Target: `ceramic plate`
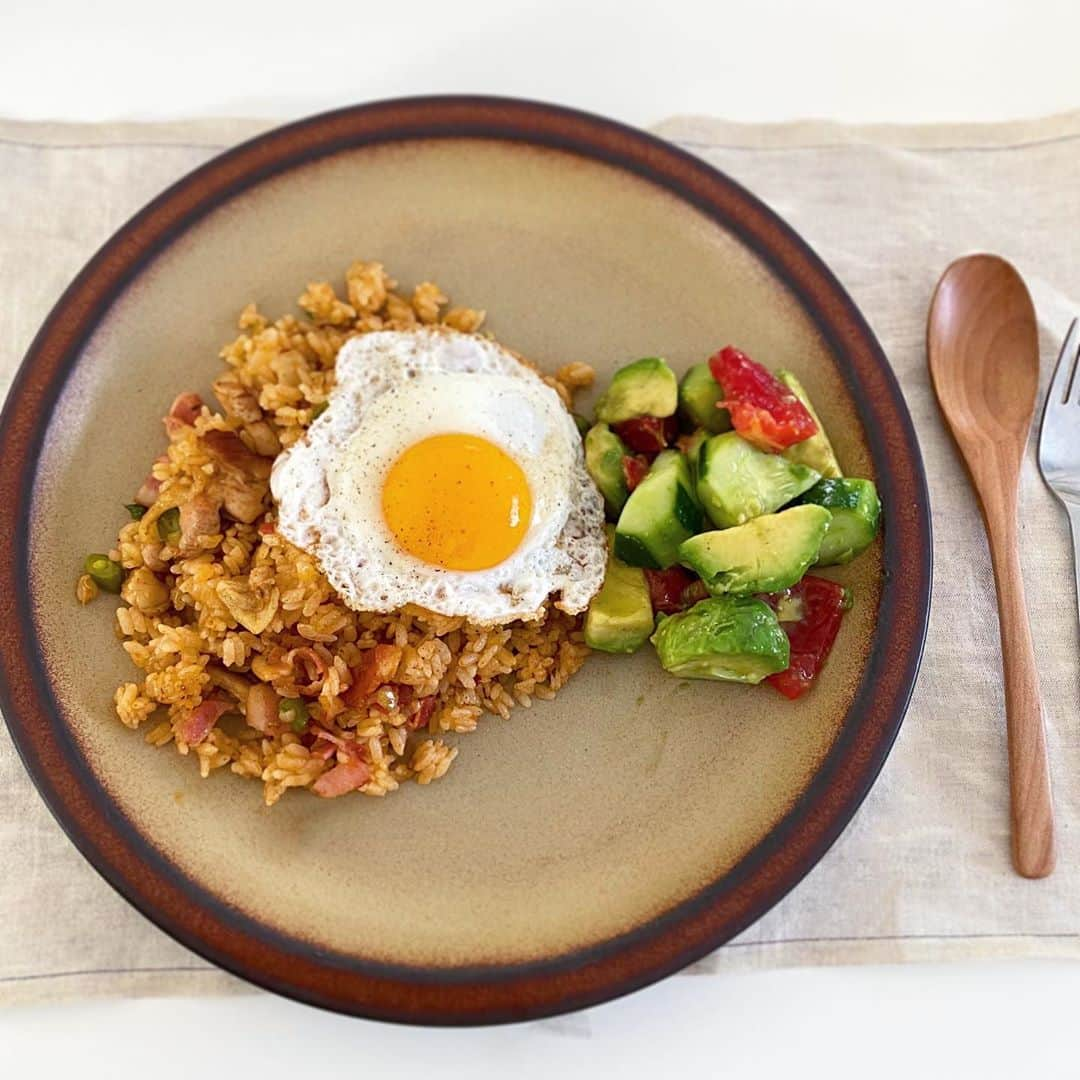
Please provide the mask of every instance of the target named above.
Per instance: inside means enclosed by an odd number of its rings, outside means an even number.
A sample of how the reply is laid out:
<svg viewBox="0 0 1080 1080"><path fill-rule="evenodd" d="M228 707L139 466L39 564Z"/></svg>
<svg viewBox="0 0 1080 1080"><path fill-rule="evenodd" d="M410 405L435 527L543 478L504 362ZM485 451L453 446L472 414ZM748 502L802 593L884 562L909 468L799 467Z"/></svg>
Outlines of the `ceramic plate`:
<svg viewBox="0 0 1080 1080"><path fill-rule="evenodd" d="M826 267L785 223L732 180L668 144L612 122L557 107L499 99L447 98L388 102L331 113L276 130L222 155L173 186L115 234L67 290L38 335L11 391L0 431L0 581L3 711L26 766L63 828L105 878L160 927L211 961L267 988L322 1006L370 1017L428 1023L490 1022L541 1016L606 1000L662 977L724 943L770 908L806 874L848 822L879 771L901 722L921 655L930 586L929 506L915 433L892 372L864 319ZM76 605L73 588L85 550L108 546L119 513L162 442L160 418L175 394L196 384L205 396L240 307L254 298L265 312L291 311L303 282L337 277L357 257L383 260L405 284L434 279L459 303L485 308L498 339L548 368L586 358L605 384L614 367L640 355L664 354L679 372L728 341L803 378L849 473L876 479L886 512L882 541L840 576L857 595L820 685L795 704L766 689L681 681L662 673L650 648L631 658L594 656L556 699L467 736L447 779L385 798L324 801L298 793L265 810L260 787L222 772L203 782L191 760L154 749L114 720L112 690L133 673L112 634L112 604Z"/></svg>

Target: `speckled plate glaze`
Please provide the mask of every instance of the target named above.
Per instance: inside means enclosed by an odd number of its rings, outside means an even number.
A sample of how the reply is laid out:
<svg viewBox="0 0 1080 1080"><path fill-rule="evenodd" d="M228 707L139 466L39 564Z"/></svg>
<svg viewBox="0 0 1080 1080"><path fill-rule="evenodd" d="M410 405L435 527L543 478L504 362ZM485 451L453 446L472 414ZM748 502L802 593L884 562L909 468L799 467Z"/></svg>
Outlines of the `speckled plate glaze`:
<svg viewBox="0 0 1080 1080"><path fill-rule="evenodd" d="M277 992L348 1013L401 1021L454 1024L526 1019L594 1004L650 983L721 945L771 907L805 875L846 825L878 773L901 722L920 660L930 588L930 511L916 438L894 377L868 326L831 273L790 228L736 183L671 145L609 121L552 106L498 99L443 98L394 101L342 110L279 129L228 152L171 187L116 234L69 287L38 335L11 391L0 427L0 697L11 732L36 785L75 844L111 884L164 930L217 964ZM289 310L305 281L338 276L355 257L379 258L406 284L435 279L460 303L486 308L498 338L547 367L586 358L601 374L639 355L665 354L679 371L728 342L800 375L816 401L848 472L877 480L887 513L882 541L843 575L858 597L818 688L794 705L769 690L673 680L648 649L631 658L596 656L556 699L462 738L460 759L445 781L383 800L289 797L267 812L258 785L222 773L202 782L192 762L150 747L114 720L112 690L132 673L112 634L109 602L79 608L72 591L84 550L108 546L125 503L162 443L160 416L178 390L207 389L239 308L254 298L267 313Z"/></svg>

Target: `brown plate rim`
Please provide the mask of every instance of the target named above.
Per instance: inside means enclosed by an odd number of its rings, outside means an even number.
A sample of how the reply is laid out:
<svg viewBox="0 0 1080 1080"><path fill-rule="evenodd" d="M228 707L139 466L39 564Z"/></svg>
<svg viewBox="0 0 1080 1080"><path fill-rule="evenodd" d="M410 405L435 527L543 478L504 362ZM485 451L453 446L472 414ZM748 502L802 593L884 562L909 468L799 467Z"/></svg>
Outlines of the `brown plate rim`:
<svg viewBox="0 0 1080 1080"><path fill-rule="evenodd" d="M711 952L761 917L809 872L851 819L876 778L900 728L918 673L928 621L932 566L929 496L915 430L895 377L869 326L843 288L810 247L768 207L723 173L677 147L619 122L560 106L511 98L448 96L393 99L324 113L262 134L211 160L164 191L110 238L68 287L42 326L21 365L0 416L0 596L0 706L22 761L60 826L100 874L145 916L190 949L240 977L294 999L353 1015L402 1022L453 1025L521 1021L598 1004L652 983ZM29 525L38 457L54 405L86 339L118 295L156 254L213 209L262 180L327 155L370 145L429 138L480 138L552 148L615 166L668 191L738 236L795 295L832 351L863 421L885 508L883 588L872 651L838 738L810 785L779 824L735 867L672 910L608 941L570 954L520 964L446 969L385 964L323 950L269 927L214 896L167 859L112 802L66 726L36 642L29 573Z"/></svg>

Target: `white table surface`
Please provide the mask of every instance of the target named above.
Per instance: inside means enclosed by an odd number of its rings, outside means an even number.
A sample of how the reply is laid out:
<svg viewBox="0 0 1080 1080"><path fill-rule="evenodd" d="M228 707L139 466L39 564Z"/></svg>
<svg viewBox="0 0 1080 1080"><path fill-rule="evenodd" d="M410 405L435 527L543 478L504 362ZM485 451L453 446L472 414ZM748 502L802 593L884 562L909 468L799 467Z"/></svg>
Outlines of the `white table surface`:
<svg viewBox="0 0 1080 1080"><path fill-rule="evenodd" d="M885 5L864 0L575 3L571 0L415 0L392 6L360 0L298 3L195 0L159 5L137 0L4 0L0 7L0 116L73 120L172 118L194 115L292 116L365 99L416 93L471 91L546 98L645 125L677 112L707 113L738 120L780 120L810 116L856 121L994 120L1080 108L1080 5L1073 0L909 0ZM474 1031L419 1030L344 1019L267 996L218 1000L149 1000L16 1008L0 1015L0 1073L7 1076L180 1077L197 1070L208 1076L336 1074L472 1076L670 1076L680 1072L768 1078L786 1076L962 1077L1075 1076L1080 964L1027 963L786 971L673 979L610 1005L557 1021Z"/></svg>

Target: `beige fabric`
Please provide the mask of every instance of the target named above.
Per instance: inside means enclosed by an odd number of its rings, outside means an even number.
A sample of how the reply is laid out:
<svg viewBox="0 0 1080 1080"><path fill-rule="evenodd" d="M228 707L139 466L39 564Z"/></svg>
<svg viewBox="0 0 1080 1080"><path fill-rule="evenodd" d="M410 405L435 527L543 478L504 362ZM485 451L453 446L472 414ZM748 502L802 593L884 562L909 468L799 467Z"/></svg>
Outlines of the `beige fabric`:
<svg viewBox="0 0 1080 1080"><path fill-rule="evenodd" d="M660 133L720 167L766 200L813 245L848 288L874 328L899 375L920 435L931 487L935 528L935 597L922 676L904 729L878 784L842 839L795 892L736 942L690 970L696 974L753 966L1007 956L1080 957L1080 735L1078 630L1066 523L1028 456L1021 500L1024 569L1045 696L1060 829L1059 870L1048 882L1023 882L1010 871L1000 660L988 555L975 503L931 397L924 357L924 317L935 280L949 260L972 249L996 250L1016 262L1032 289L1040 319L1045 383L1069 320L1080 308L1080 264L1072 248L1080 225L1080 114L1032 122L957 128L855 128L815 123L761 127L684 117L661 124ZM94 126L0 124L0 288L0 379L5 387L48 308L94 249L137 208L181 174L264 124L214 121L189 124ZM0 1002L108 994L215 993L244 989L154 929L98 878L58 829L26 777L4 729L0 733Z"/></svg>

